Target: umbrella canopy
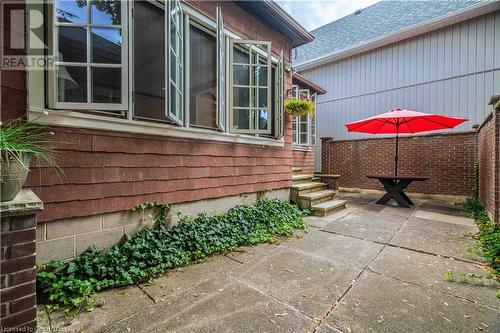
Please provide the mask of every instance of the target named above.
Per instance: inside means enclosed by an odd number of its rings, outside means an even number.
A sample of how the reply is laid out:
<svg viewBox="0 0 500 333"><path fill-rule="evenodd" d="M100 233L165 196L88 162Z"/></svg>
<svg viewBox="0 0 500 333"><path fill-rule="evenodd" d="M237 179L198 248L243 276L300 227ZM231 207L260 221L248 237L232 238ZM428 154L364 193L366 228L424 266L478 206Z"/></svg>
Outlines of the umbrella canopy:
<svg viewBox="0 0 500 333"><path fill-rule="evenodd" d="M453 128L458 125L468 120L468 119L443 116L444 115L431 114L403 109L393 109L388 112L361 120L349 123L345 125L349 132L357 132L375 134L388 134L411 133L415 133L427 131Z"/></svg>
<svg viewBox="0 0 500 333"><path fill-rule="evenodd" d="M397 108L388 112L361 120L349 123L345 125L349 132L357 132L375 134L396 134L395 174L397 177L398 161L398 139L400 133L415 133L428 131L454 128L456 126L468 120L464 118L457 118L408 110Z"/></svg>

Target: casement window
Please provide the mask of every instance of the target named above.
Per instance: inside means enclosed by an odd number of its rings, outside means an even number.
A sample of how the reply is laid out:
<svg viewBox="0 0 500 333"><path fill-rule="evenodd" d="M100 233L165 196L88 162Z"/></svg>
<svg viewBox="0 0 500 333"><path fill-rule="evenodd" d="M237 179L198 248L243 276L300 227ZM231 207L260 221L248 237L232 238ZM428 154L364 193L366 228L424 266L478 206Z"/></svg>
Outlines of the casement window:
<svg viewBox="0 0 500 333"><path fill-rule="evenodd" d="M119 112L127 109L127 26L126 3L119 1L78 1L56 0L54 4L52 46L55 68L49 78L52 91L50 98L50 105L55 108L111 110Z"/></svg>
<svg viewBox="0 0 500 333"><path fill-rule="evenodd" d="M55 59L56 71L47 71L48 84L42 104L38 94L31 94L37 101L38 108L57 109L87 115L87 119L119 118L120 124L145 124L158 123L168 129L188 129L249 135L257 137L281 139L284 131L283 99L284 89L284 69L283 50L279 59L272 56L271 42L239 39L237 35L224 28L221 8L217 7L214 21L179 0L163 1L142 1L54 0L47 18L50 50ZM40 83L40 76L33 74Z"/></svg>
<svg viewBox="0 0 500 333"><path fill-rule="evenodd" d="M271 75L271 43L267 42L244 40L231 40L231 84L230 88L231 92L231 101L232 131L238 133L254 133L271 134L272 128L271 99L272 88Z"/></svg>
<svg viewBox="0 0 500 333"><path fill-rule="evenodd" d="M292 141L294 145L299 146L316 146L316 121L314 116L307 116L300 116L292 118ZM292 97L311 100L315 103L316 101L316 94L310 94L309 89L301 89L297 86L292 86Z"/></svg>
<svg viewBox="0 0 500 333"><path fill-rule="evenodd" d="M133 101L134 111L134 118L140 120L154 120L158 121L171 122L165 111L166 109L166 96L165 81L166 74L165 49L165 11L162 5L153 2L143 1L134 1L134 48L133 52L134 62L134 66L133 70L134 76L133 87L134 97Z"/></svg>

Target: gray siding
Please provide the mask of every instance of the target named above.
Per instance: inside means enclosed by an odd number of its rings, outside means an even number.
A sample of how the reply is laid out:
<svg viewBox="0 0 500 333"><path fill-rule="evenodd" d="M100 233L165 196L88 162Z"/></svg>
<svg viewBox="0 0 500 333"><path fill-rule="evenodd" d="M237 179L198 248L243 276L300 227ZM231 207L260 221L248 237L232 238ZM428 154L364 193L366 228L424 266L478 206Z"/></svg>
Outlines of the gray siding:
<svg viewBox="0 0 500 333"><path fill-rule="evenodd" d="M300 73L327 90L327 94L318 96L317 113L317 137L358 138L368 135L347 132L343 124L381 113L396 107L431 113L437 113L471 119L454 130L466 130L481 122L490 110L488 102L491 95L500 93L500 11L482 16L371 51L305 71ZM316 170L320 169L320 154L318 145L316 153Z"/></svg>

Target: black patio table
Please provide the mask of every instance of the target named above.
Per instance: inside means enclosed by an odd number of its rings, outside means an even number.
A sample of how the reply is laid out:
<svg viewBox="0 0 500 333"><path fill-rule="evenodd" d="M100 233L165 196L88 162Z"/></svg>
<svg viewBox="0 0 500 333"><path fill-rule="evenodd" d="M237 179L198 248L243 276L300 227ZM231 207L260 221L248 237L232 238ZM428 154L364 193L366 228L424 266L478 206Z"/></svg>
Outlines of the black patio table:
<svg viewBox="0 0 500 333"><path fill-rule="evenodd" d="M374 179L378 179L383 186L387 193L377 201L377 204L385 204L391 199L393 199L402 207L410 208L410 205L414 205L408 196L404 193L404 189L414 181L424 181L430 179L430 177L422 176L399 176L377 175L367 175L368 178Z"/></svg>

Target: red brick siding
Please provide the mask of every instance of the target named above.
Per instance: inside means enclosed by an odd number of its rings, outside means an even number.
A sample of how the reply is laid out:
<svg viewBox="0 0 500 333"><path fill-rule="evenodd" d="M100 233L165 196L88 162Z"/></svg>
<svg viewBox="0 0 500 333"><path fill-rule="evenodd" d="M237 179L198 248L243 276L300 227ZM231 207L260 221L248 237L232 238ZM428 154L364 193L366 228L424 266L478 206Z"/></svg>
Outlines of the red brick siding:
<svg viewBox="0 0 500 333"><path fill-rule="evenodd" d="M50 128L55 134L53 140L58 152L58 163L65 174L59 178L44 167L33 166L26 184L44 201L45 209L38 217L40 223L65 218L126 210L141 202L154 201L176 203L248 193L266 189L277 189L289 187L291 183L292 151L291 144L291 121L287 116L285 128L285 147L281 148L183 139L176 138L58 127ZM216 4L221 5L226 27L235 31L245 38L271 41L275 56L284 48L286 60L290 60L291 44L284 36L262 23L232 2L194 2L192 5L214 16ZM7 98L7 106L19 113L26 113L26 73L20 72L7 77L5 86L18 92ZM285 80L286 89L291 86L291 75L287 74ZM2 95L4 83L4 77L2 72ZM9 112L5 119L13 118Z"/></svg>
<svg viewBox="0 0 500 333"><path fill-rule="evenodd" d="M0 298L1 320L0 331L15 331L14 327L26 332L35 331L36 321L36 289L35 291L36 277L35 264L36 258L35 248L36 230L36 219L34 214L24 216L2 216L0 219L1 229L0 266Z"/></svg>
<svg viewBox="0 0 500 333"><path fill-rule="evenodd" d="M495 221L499 222L500 216L500 111L497 110L492 113L478 129L478 158L480 174L479 179L479 197L483 205L491 215Z"/></svg>
<svg viewBox="0 0 500 333"><path fill-rule="evenodd" d="M0 121L4 122L5 120L17 118L25 114L27 105L26 82L26 72L21 70L6 70L5 68L1 68L0 81ZM25 50L15 50L10 48L10 40L11 32L10 17L8 9L24 9L25 6L19 2L14 4L10 3L2 4L4 17L0 21L1 33L3 34L2 43L2 55L12 55L17 56L26 54ZM19 34L22 32L15 32Z"/></svg>
<svg viewBox="0 0 500 333"><path fill-rule="evenodd" d="M46 221L69 217L91 215L128 209L139 203L146 201L155 201L175 203L253 192L266 189L284 188L290 186L292 159L289 139L285 148L266 148L260 146L211 142L202 140L198 141L158 136L139 135L124 133L106 133L94 130L60 128L54 127L59 159L58 163L65 172L61 179L45 167L33 167L27 183L37 195L44 201L45 209L39 216L40 221Z"/></svg>
<svg viewBox="0 0 500 333"><path fill-rule="evenodd" d="M314 160L314 148L309 149L311 150L293 150L293 166L295 167L299 167L303 169L302 173L305 174L311 174L315 171L314 168L315 161Z"/></svg>
<svg viewBox="0 0 500 333"><path fill-rule="evenodd" d="M476 137L474 132L467 133L423 135L400 138L398 175L417 175L428 176L432 178L425 182L416 182L408 187L408 191L432 194L459 195L470 195L473 187L473 174L476 155ZM383 190L382 186L375 180L368 179L364 175L373 174L394 174L395 138L375 138L356 140L338 140L326 139L322 140L322 171L328 173L340 174L339 186L344 187Z"/></svg>

